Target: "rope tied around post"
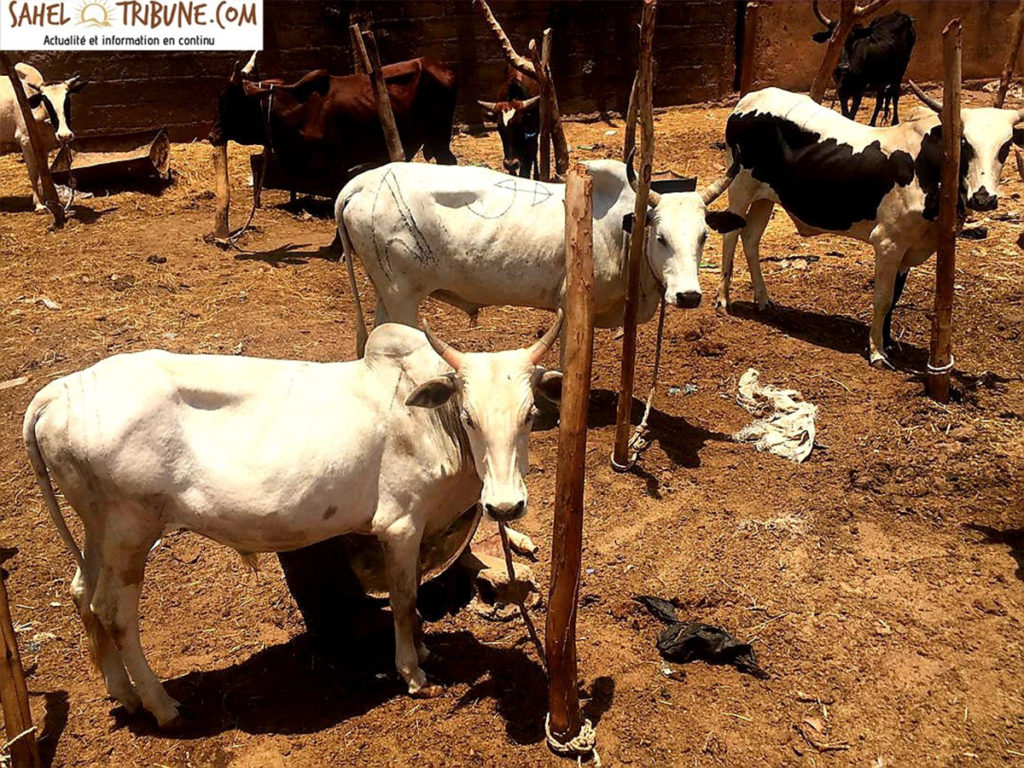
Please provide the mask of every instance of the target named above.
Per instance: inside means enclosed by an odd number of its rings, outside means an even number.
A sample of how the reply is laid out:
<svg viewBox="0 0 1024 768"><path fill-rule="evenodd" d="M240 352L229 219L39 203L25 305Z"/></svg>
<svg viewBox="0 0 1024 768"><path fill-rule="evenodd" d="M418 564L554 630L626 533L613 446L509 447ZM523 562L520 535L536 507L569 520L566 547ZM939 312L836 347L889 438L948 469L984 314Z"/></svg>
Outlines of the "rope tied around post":
<svg viewBox="0 0 1024 768"><path fill-rule="evenodd" d="M545 719L545 730L548 747L556 754L567 757L576 757L578 765L582 765L582 757L591 756L596 768L600 768L602 764L596 745L596 731L589 719L584 719L577 735L565 742L558 739L550 730L550 714Z"/></svg>

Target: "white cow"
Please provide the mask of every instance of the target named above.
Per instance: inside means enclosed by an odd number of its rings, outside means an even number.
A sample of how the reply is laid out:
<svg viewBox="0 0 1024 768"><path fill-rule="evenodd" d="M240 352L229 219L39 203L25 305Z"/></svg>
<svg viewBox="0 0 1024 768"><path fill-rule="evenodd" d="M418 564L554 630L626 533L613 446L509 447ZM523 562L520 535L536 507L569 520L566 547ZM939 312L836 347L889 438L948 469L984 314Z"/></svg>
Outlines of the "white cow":
<svg viewBox="0 0 1024 768"><path fill-rule="evenodd" d="M353 253L359 256L377 291L377 323L388 320L414 326L420 301L431 295L474 315L483 306L508 305L556 310L563 302L565 263L565 186L513 177L480 167L393 163L358 175L341 190L334 211L350 272ZM707 207L728 186L730 175L700 192L652 193L645 266L641 273L639 322L650 320L662 295L670 305L692 309L702 301L698 269L709 226L722 233L743 226L743 218L732 213L707 211ZM626 285L624 221L632 217L635 201L633 166L616 161L600 160L586 163L593 180L594 301L596 327L621 326ZM367 336L359 311L357 352Z"/></svg>
<svg viewBox="0 0 1024 768"><path fill-rule="evenodd" d="M420 639L416 604L419 546L476 503L492 520L509 521L526 514L528 442L536 392L557 400L562 374L536 365L559 333L561 315L551 330L530 348L492 353L461 353L421 331L393 323L376 328L361 360L327 364L150 351L111 357L86 370L49 383L30 403L24 421L24 440L52 519L79 563L71 589L109 693L131 711L141 704L164 726L178 718L178 703L170 698L147 663L140 644L137 609L147 552L165 530L185 528L225 544L243 554L292 550L345 533L375 534L383 545L395 627L397 668L412 695L434 695L419 664L428 654ZM81 551L65 524L50 481L51 475L85 525L85 548Z"/></svg>
<svg viewBox="0 0 1024 768"><path fill-rule="evenodd" d="M14 68L26 88L30 107L47 152L53 149L55 145L66 145L73 141L74 135L70 128L72 110L70 95L81 90L89 82L76 75L64 81L46 82L36 68L24 63L17 63ZM0 151L6 146L19 146L23 154L33 190L33 201L37 211L45 211L36 165L24 119L16 99L11 80L8 76L0 76Z"/></svg>

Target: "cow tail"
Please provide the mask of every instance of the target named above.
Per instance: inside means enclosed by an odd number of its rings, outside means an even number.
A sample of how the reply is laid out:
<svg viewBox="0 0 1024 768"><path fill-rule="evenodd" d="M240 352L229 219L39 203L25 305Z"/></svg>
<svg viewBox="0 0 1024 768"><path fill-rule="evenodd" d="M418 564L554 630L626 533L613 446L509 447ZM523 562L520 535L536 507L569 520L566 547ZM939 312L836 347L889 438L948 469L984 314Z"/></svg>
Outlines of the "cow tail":
<svg viewBox="0 0 1024 768"><path fill-rule="evenodd" d="M81 550L67 526L55 494L48 469L39 447L36 432L36 425L44 410L46 402L37 395L28 408L23 425L23 439L39 486L52 520L63 542L74 556L80 569L84 569L84 560Z"/></svg>
<svg viewBox="0 0 1024 768"><path fill-rule="evenodd" d="M357 284L354 268L354 259L355 251L345 226L344 219L344 209L350 200L346 199L340 206L340 210L336 211L337 232L342 244L343 252L356 310L356 354L358 358L363 357L368 334Z"/></svg>

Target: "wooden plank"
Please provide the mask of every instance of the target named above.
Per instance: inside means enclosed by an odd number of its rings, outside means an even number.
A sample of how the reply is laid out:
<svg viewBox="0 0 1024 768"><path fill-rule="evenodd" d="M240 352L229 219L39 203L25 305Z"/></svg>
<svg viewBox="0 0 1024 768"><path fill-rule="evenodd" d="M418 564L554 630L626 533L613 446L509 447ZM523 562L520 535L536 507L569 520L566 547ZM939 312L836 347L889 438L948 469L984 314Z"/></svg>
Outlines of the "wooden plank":
<svg viewBox="0 0 1024 768"><path fill-rule="evenodd" d="M27 689L7 597L6 585L0 577L0 632L3 642L3 651L0 655L0 703L4 716L6 737L9 747L13 768L40 768L40 759L31 717Z"/></svg>
<svg viewBox="0 0 1024 768"><path fill-rule="evenodd" d="M24 85L6 53L0 50L0 63L10 79L26 128L37 170L38 185L45 204L53 216L55 226L59 228L63 226L66 220L65 212L60 202L49 171L48 156L30 107Z"/></svg>
<svg viewBox="0 0 1024 768"><path fill-rule="evenodd" d="M640 271L645 259L645 228L653 160L654 140L652 94L653 42L655 24L656 0L644 0L641 28L639 71L637 93L637 109L642 130L641 141L641 165L634 210L634 224L630 235L627 270L627 284L624 310L622 356L617 410L615 443L612 458L612 467L624 472L631 464L628 444L632 429L631 415L635 376L637 313Z"/></svg>
<svg viewBox="0 0 1024 768"><path fill-rule="evenodd" d="M369 31L362 31L361 37L364 48L371 84L377 104L379 117L384 134L390 160L394 162L401 162L407 160L396 125L389 95L383 76L378 51L373 33Z"/></svg>
<svg viewBox="0 0 1024 768"><path fill-rule="evenodd" d="M582 548L583 510L588 408L591 385L594 307L592 180L584 166L577 162L568 173L566 193L566 316L562 340L565 346L556 481L556 500L553 527L550 587L545 637L549 676L549 725L552 734L561 744L571 740L580 732L582 723L577 688L576 621Z"/></svg>
<svg viewBox="0 0 1024 768"><path fill-rule="evenodd" d="M955 290L956 235L958 224L957 208L959 193L960 149L962 132L961 109L961 92L962 28L960 19L956 18L949 22L943 32L944 93L941 117L942 129L943 161L941 173L940 204L938 224L939 236L936 270L936 292L928 370L928 392L933 399L943 403L949 400L949 374L952 358L952 307Z"/></svg>

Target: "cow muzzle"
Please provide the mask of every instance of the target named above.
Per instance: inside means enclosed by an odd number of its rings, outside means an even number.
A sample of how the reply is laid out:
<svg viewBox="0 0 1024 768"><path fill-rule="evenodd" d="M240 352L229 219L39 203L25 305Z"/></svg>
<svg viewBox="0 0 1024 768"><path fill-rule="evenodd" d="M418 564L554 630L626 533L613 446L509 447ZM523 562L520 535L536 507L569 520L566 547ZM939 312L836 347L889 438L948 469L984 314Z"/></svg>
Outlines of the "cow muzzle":
<svg viewBox="0 0 1024 768"><path fill-rule="evenodd" d="M55 138L58 144L65 146L71 144L75 139L73 132L69 131L60 131L55 134Z"/></svg>
<svg viewBox="0 0 1024 768"><path fill-rule="evenodd" d="M698 308L701 303L703 294L699 291L676 292L674 304L679 308L686 309Z"/></svg>
<svg viewBox="0 0 1024 768"><path fill-rule="evenodd" d="M492 521L505 523L514 521L523 517L526 512L526 501L522 499L517 501L488 503L483 503L484 511Z"/></svg>
<svg viewBox="0 0 1024 768"><path fill-rule="evenodd" d="M503 162L503 166L508 174L517 175L521 166L520 160L516 159L505 159Z"/></svg>
<svg viewBox="0 0 1024 768"><path fill-rule="evenodd" d="M996 209L998 204L998 196L991 194L983 187L968 200L967 207L972 210L978 212L991 211Z"/></svg>

